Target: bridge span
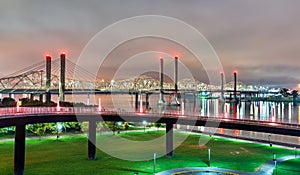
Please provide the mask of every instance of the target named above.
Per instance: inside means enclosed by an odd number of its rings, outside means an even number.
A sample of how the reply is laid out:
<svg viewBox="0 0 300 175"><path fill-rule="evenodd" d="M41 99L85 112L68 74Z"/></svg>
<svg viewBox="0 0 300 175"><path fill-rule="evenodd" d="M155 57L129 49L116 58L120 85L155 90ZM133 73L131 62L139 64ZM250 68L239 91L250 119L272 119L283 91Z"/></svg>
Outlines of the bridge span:
<svg viewBox="0 0 300 175"><path fill-rule="evenodd" d="M228 118L224 117L214 117L194 115L185 115L180 113L180 111L164 111L160 113L150 113L128 112L111 110L101 111L96 107L59 107L61 108L53 107L23 107L18 109L14 107L12 108L0 108L0 127L16 126L15 139L14 166L14 175L24 175L25 151L25 129L27 124L57 122L85 121L89 122L88 141L88 159L92 160L96 158L96 122L107 121L117 121L140 122L146 121L150 123L166 123L166 155L169 157L173 157L173 130L174 124L178 124L196 126L204 126L234 129L262 132L295 136L300 136L300 124L295 124L253 120Z"/></svg>

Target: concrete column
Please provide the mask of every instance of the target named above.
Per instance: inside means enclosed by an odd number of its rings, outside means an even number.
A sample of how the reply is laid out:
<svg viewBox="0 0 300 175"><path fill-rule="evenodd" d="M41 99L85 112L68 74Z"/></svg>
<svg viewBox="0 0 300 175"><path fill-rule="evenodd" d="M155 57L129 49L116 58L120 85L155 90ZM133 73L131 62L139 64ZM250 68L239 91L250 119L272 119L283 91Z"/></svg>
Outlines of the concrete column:
<svg viewBox="0 0 300 175"><path fill-rule="evenodd" d="M145 101L146 105L146 109L149 109L149 93L146 93L146 98L145 96L146 99L146 103Z"/></svg>
<svg viewBox="0 0 300 175"><path fill-rule="evenodd" d="M173 157L173 123L166 123L166 156L169 157Z"/></svg>
<svg viewBox="0 0 300 175"><path fill-rule="evenodd" d="M63 102L65 99L64 90L65 92L65 76L66 64L65 66L66 62L65 64L66 60L66 54L63 52L60 56L61 61L60 74L60 79L59 90L59 94L60 100L58 100Z"/></svg>
<svg viewBox="0 0 300 175"><path fill-rule="evenodd" d="M160 94L158 104L164 104L165 102L163 96L163 81L164 83L163 75L164 77L163 73L164 75L163 68L163 59L164 58L160 57Z"/></svg>
<svg viewBox="0 0 300 175"><path fill-rule="evenodd" d="M14 175L23 175L24 173L25 155L25 125L17 125L15 131L15 137L14 154Z"/></svg>
<svg viewBox="0 0 300 175"><path fill-rule="evenodd" d="M89 126L88 130L89 128L88 135L88 159L91 160L95 160L96 158L96 122L94 121L89 121Z"/></svg>
<svg viewBox="0 0 300 175"><path fill-rule="evenodd" d="M135 107L136 113L138 110L138 95L139 97L138 92L136 92L135 95Z"/></svg>
<svg viewBox="0 0 300 175"><path fill-rule="evenodd" d="M50 55L46 55L46 90L45 88L46 94L46 102L50 102L51 100L50 88L51 84L51 57Z"/></svg>
<svg viewBox="0 0 300 175"><path fill-rule="evenodd" d="M34 100L34 94L32 93L30 93L29 96L31 100Z"/></svg>
<svg viewBox="0 0 300 175"><path fill-rule="evenodd" d="M43 94L39 94L39 101L43 102Z"/></svg>

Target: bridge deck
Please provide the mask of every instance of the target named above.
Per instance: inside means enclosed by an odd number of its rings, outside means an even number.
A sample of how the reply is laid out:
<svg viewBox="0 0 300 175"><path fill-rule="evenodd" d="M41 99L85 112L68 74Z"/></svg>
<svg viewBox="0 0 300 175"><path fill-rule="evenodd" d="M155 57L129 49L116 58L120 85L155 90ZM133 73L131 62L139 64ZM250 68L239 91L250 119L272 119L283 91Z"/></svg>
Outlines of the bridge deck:
<svg viewBox="0 0 300 175"><path fill-rule="evenodd" d="M111 110L107 111L98 111L98 108L94 107L61 107L58 112L56 107L25 107L21 108L0 108L0 127L14 126L20 124L44 123L49 122L57 122L80 121L120 121L141 122L145 120L148 122L167 123L188 125L195 126L204 126L244 130L262 132L279 134L296 136L300 136L300 125L296 124L277 122L264 121L244 119L239 119L220 117L213 117L193 115L182 115L179 113L172 111L165 111L161 113L148 113L128 112Z"/></svg>

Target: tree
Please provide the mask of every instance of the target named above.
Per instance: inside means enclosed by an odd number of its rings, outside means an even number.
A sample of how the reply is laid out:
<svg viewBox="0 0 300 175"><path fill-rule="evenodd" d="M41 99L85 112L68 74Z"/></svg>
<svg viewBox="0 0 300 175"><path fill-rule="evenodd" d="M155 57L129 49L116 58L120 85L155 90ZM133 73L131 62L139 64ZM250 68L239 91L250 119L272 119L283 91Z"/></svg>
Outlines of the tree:
<svg viewBox="0 0 300 175"><path fill-rule="evenodd" d="M128 122L124 122L123 127L126 132L129 128L129 123Z"/></svg>
<svg viewBox="0 0 300 175"><path fill-rule="evenodd" d="M80 129L80 124L77 122L65 122L64 125L65 132L67 132L67 129L75 130L79 131L81 128Z"/></svg>
<svg viewBox="0 0 300 175"><path fill-rule="evenodd" d="M35 124L27 125L26 128L27 130L39 136L39 139L41 139L41 138L45 133L48 129L48 131L53 131L57 128L55 128L55 123L39 123Z"/></svg>
<svg viewBox="0 0 300 175"><path fill-rule="evenodd" d="M2 100L2 106L7 107L15 107L17 103L15 99L8 97L4 97Z"/></svg>
<svg viewBox="0 0 300 175"><path fill-rule="evenodd" d="M117 130L116 122L114 121L107 121L109 122L105 122L105 124L109 129L113 131L113 135L115 135L115 131Z"/></svg>
<svg viewBox="0 0 300 175"><path fill-rule="evenodd" d="M22 98L21 100L20 98L21 104L21 106L26 107L27 107L42 106L43 104L44 103L38 100L35 100L27 98Z"/></svg>
<svg viewBox="0 0 300 175"><path fill-rule="evenodd" d="M279 93L283 95L283 97L288 97L289 93L288 94L288 89L286 88L282 88Z"/></svg>
<svg viewBox="0 0 300 175"><path fill-rule="evenodd" d="M161 123L155 123L155 128L156 126L158 131L161 126Z"/></svg>

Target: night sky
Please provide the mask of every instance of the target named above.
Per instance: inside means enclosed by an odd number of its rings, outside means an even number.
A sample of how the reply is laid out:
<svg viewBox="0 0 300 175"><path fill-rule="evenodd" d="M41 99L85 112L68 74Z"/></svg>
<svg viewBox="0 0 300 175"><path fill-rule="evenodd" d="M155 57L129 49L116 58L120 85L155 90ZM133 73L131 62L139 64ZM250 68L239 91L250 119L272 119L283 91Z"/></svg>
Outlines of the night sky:
<svg viewBox="0 0 300 175"><path fill-rule="evenodd" d="M164 1L158 0L116 0L112 1L90 0L53 0L49 1L31 0L1 0L0 5L0 76L4 76L43 60L46 53L50 53L54 57L58 57L61 51L67 51L69 59L76 62L85 46L93 36L106 27L126 18L143 15L161 15L179 19L192 26L205 36L215 50L221 62L228 81L231 80L233 70L237 69L239 73L239 80L247 84L274 86L293 88L300 82L300 9L300 1L296 0L246 0L242 1L234 0L221 1L217 0L198 1L168 0ZM136 39L118 47L102 67L101 76L105 79L110 79L116 68L115 64L119 64L120 60L127 60L122 55L131 55L127 52L136 52L134 46L138 45L141 52L151 50L161 52L174 49L181 50L176 43L164 41L158 38L154 39ZM194 77L201 81L206 81L202 67L200 63L195 63L194 58L186 56L182 62L192 73ZM138 68L143 69L143 62L136 61ZM151 54L143 55L145 59L150 59ZM84 66L95 66L91 61ZM121 78L133 75L124 73ZM166 60L166 70L171 62ZM158 66L158 60L152 66ZM156 30L160 26L153 26Z"/></svg>

